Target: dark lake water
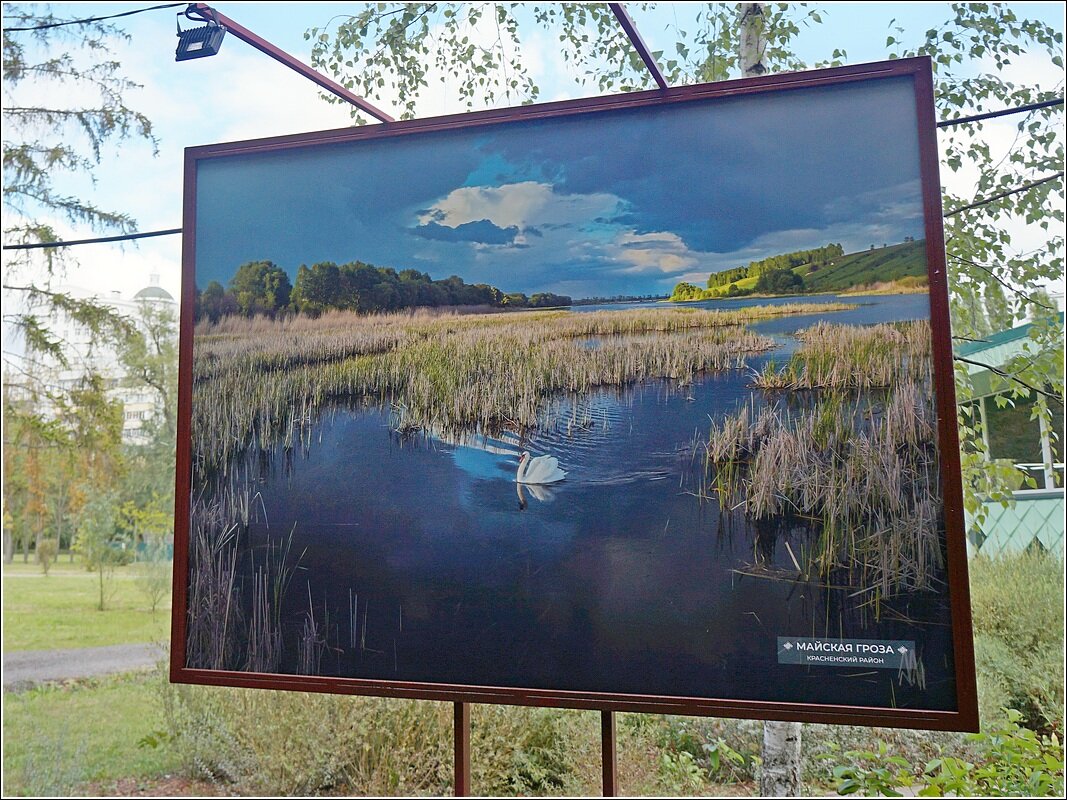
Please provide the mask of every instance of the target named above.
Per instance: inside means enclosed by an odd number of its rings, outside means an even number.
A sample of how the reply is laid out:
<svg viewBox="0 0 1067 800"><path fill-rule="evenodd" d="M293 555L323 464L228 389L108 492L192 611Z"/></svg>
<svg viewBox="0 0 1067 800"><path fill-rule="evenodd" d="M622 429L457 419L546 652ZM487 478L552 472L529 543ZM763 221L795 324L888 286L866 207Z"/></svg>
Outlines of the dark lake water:
<svg viewBox="0 0 1067 800"><path fill-rule="evenodd" d="M706 375L689 386L659 381L554 400L553 426L520 443L516 437L401 436L392 431L388 410L332 408L313 424L307 448L285 454L280 448L258 460L257 482L266 522L251 526L254 545L293 534L293 553L302 555L283 607L291 635L301 625L310 603L328 635L319 671L327 675L535 688L951 709L955 703L951 642L944 596L917 595L876 620L857 610L849 591L775 578L795 573L785 542L796 552L810 542L804 528L770 530L698 496L703 473L699 444L712 422L763 398L751 389L748 370ZM915 640L925 673L922 687L890 670L778 665L777 636L839 636ZM926 295L842 298L862 305L854 311L775 318L752 326L783 345L770 356L781 362L791 349L791 333L820 319L856 323L928 318ZM519 487L515 480L521 450L557 457L568 479L552 486ZM713 307L772 304L774 299L716 302ZM296 672L296 649L288 644L282 670ZM768 356L748 359L757 371ZM826 302L826 296L788 302Z"/></svg>

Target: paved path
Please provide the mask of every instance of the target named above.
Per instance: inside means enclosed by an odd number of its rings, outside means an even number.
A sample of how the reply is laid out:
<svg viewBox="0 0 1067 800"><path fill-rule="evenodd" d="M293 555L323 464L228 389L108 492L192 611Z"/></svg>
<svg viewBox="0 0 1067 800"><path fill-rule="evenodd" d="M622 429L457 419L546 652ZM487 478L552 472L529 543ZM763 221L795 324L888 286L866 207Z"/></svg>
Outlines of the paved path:
<svg viewBox="0 0 1067 800"><path fill-rule="evenodd" d="M22 690L42 682L94 677L115 673L149 668L155 665L164 654L157 644L126 644L87 648L40 651L18 651L3 654L3 690Z"/></svg>

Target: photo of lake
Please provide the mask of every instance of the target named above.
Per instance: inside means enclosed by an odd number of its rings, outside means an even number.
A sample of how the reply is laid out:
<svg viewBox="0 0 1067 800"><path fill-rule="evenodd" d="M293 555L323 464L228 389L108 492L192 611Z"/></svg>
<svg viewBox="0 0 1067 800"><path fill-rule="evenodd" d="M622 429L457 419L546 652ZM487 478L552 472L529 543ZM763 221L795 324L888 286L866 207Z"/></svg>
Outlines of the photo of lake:
<svg viewBox="0 0 1067 800"><path fill-rule="evenodd" d="M185 667L196 669L491 687L953 711L957 706L930 320L930 302L915 97L910 77L822 87L202 158L196 162L195 281Z"/></svg>

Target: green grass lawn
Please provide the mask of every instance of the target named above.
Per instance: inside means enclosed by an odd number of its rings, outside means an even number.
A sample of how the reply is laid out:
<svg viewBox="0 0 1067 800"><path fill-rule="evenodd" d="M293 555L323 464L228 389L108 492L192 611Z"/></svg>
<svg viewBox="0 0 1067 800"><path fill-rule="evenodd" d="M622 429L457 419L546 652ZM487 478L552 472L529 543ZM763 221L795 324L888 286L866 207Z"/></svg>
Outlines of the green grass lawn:
<svg viewBox="0 0 1067 800"><path fill-rule="evenodd" d="M105 611L97 611L99 589L96 573L90 573L76 563L69 564L65 560L53 567L48 577L42 574L38 565L17 563L3 566L3 651L57 649L159 641L167 638L169 630L169 595L152 614L148 596L142 591L133 566L117 568L111 581Z"/></svg>
<svg viewBox="0 0 1067 800"><path fill-rule="evenodd" d="M144 737L164 727L158 685L162 678L158 673L140 673L94 681L44 686L25 692L4 694L3 727L4 733L3 794L47 795L70 794L80 783L105 782L121 778L153 777L179 770L178 756L165 742L154 748L138 746Z"/></svg>

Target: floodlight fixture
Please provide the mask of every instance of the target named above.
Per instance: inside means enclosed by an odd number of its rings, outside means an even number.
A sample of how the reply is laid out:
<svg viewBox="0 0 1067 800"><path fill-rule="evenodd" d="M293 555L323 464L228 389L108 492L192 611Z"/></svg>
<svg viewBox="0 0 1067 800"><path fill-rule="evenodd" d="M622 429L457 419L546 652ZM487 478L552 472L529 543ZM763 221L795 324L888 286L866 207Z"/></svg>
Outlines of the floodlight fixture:
<svg viewBox="0 0 1067 800"><path fill-rule="evenodd" d="M182 31L178 23L179 44L176 54L176 61L182 61L214 55L219 51L224 34L228 32L237 38L306 78L332 94L352 104L365 113L383 122L393 122L394 118L350 90L315 70L218 11L203 3L191 3L184 12L179 12L178 17L184 15L187 19L205 22L205 26Z"/></svg>
<svg viewBox="0 0 1067 800"><path fill-rule="evenodd" d="M206 22L203 26L181 30L180 22L176 22L179 41L175 57L177 62L216 55L219 51L227 29L220 24L213 9L210 16L194 4L189 6L184 12L178 12L178 17L184 16L188 19Z"/></svg>

